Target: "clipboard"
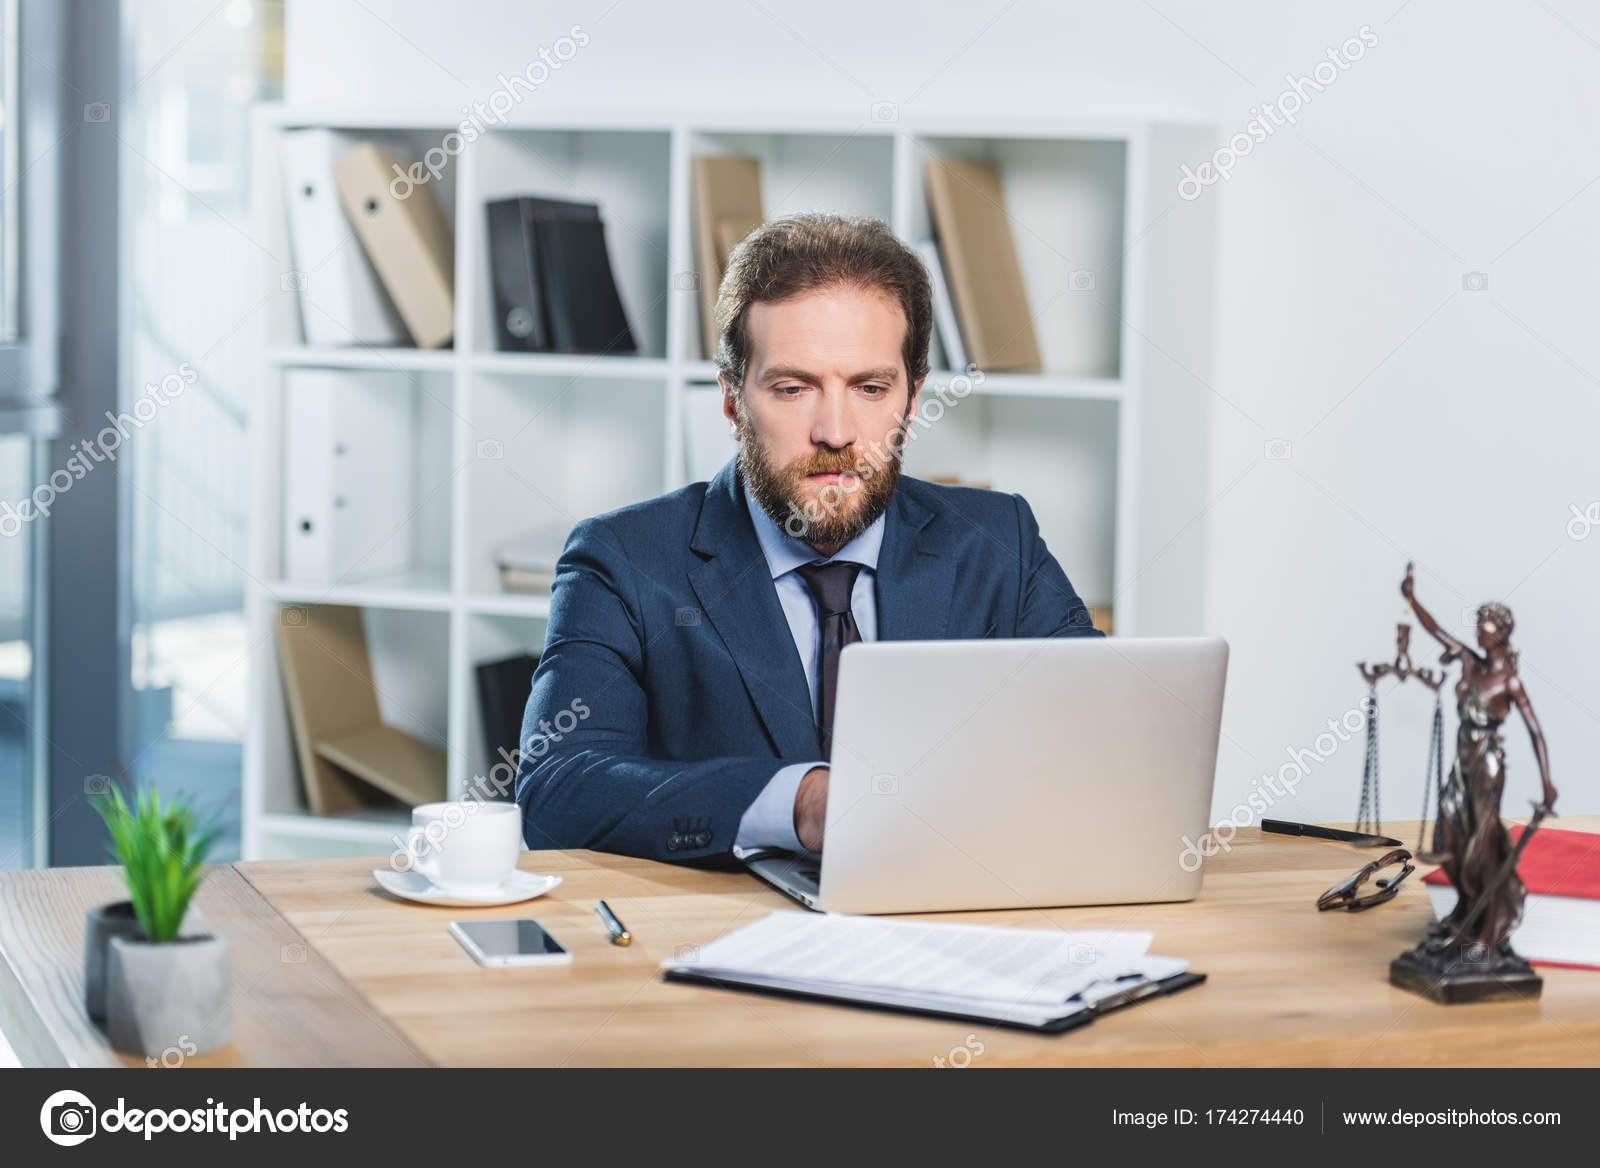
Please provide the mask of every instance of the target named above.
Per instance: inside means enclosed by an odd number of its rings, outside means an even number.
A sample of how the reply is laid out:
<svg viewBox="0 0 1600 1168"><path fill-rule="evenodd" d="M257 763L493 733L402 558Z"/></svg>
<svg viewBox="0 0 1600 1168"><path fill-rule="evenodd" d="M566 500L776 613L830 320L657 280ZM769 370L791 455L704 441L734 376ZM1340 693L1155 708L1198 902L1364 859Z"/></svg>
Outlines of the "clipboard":
<svg viewBox="0 0 1600 1168"><path fill-rule="evenodd" d="M1142 982L1094 1004L1082 1004L1077 1009L1038 1025L990 1014L945 1010L896 1002L892 990L879 995L856 988L848 992L835 992L822 988L799 989L776 984L756 975L727 976L701 973L688 966L676 966L663 971L662 981L701 985L730 990L740 990L796 1000L816 1000L868 1010L918 1015L998 1026L1031 1032L1056 1035L1087 1025L1106 1013L1158 997L1165 996L1202 984L1208 975L1188 970L1163 979Z"/></svg>

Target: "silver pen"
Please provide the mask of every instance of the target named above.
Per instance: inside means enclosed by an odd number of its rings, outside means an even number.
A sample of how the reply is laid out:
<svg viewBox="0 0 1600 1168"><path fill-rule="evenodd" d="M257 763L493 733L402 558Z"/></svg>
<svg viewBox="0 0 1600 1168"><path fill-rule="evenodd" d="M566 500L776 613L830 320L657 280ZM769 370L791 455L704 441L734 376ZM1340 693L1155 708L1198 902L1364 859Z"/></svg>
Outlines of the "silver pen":
<svg viewBox="0 0 1600 1168"><path fill-rule="evenodd" d="M621 946L627 946L632 942L631 934L603 900L597 900L596 911L602 922L613 944Z"/></svg>

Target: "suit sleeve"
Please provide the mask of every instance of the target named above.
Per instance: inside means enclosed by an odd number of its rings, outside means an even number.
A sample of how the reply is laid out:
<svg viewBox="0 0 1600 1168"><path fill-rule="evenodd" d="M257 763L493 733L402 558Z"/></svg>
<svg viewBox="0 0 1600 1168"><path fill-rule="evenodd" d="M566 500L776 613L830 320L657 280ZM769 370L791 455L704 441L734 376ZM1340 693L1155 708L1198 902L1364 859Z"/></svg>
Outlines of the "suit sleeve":
<svg viewBox="0 0 1600 1168"><path fill-rule="evenodd" d="M1012 495L1016 508L1019 533L1020 590L1016 636L1025 638L1064 637L1099 637L1104 635L1093 626L1087 607L1075 591L1064 571L1046 546L1031 508L1020 495Z"/></svg>
<svg viewBox="0 0 1600 1168"><path fill-rule="evenodd" d="M636 576L613 538L592 520L575 527L558 562L545 649L535 673L521 731L515 787L528 848L588 848L660 860L726 862L743 813L773 777L777 761L771 756L679 761L651 757L648 742L648 697L641 683L646 649Z"/></svg>

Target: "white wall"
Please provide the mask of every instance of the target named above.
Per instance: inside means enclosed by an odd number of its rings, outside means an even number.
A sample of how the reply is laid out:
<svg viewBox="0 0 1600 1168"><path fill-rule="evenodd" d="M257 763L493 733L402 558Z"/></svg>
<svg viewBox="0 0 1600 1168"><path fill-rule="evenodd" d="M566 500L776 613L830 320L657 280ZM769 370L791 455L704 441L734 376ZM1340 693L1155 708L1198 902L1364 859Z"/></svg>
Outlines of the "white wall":
<svg viewBox="0 0 1600 1168"><path fill-rule="evenodd" d="M1416 559L1421 597L1458 630L1463 606L1498 597L1515 608L1524 679L1549 737L1561 811L1600 813L1600 777L1588 761L1600 746L1600 607L1593 603L1600 538L1568 538L1569 505L1599 501L1600 333L1594 326L1600 275L1600 6L1561 0L1535 5L1437 0L1336 3L920 3L576 3L290 0L286 96L293 103L465 106L579 23L591 41L531 99L550 109L601 104L859 111L886 100L908 111L1179 113L1210 118L1224 138L1364 25L1379 42L1201 197L1218 199L1222 228L1211 496L1192 503L1210 529L1209 630L1228 636L1233 652L1215 811L1224 818L1260 779L1360 702L1354 660L1391 654L1404 563ZM1429 705L1415 685L1384 702L1388 818L1417 816ZM1324 821L1354 818L1362 754L1359 736L1338 749L1268 814ZM1537 788L1525 734L1510 726L1507 814L1523 813ZM1266 459L1266 442L1287 438L1291 457ZM1487 290L1464 290L1466 272L1487 272Z"/></svg>

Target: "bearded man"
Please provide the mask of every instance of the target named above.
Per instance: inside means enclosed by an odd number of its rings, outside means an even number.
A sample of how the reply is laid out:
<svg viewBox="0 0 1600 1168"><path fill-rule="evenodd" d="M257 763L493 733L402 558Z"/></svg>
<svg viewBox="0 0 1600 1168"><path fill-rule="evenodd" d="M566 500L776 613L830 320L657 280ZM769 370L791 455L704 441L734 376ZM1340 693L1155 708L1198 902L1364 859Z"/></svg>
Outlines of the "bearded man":
<svg viewBox="0 0 1600 1168"><path fill-rule="evenodd" d="M522 730L516 788L529 848L590 848L654 859L709 865L730 864L733 845L821 853L839 654L855 641L1099 636L1082 601L1043 542L1033 514L1021 496L902 478L899 459L927 371L932 314L929 276L917 255L879 220L807 213L771 221L752 232L732 253L717 301L719 385L740 452L711 480L577 524L558 563L544 654L534 676Z"/></svg>

